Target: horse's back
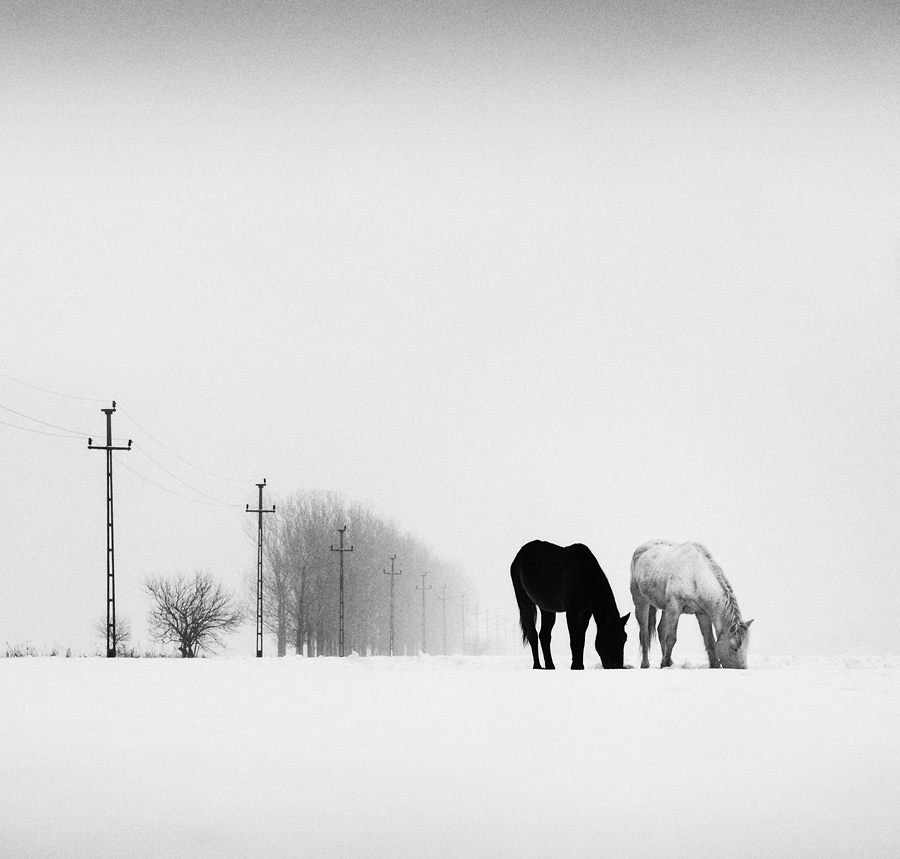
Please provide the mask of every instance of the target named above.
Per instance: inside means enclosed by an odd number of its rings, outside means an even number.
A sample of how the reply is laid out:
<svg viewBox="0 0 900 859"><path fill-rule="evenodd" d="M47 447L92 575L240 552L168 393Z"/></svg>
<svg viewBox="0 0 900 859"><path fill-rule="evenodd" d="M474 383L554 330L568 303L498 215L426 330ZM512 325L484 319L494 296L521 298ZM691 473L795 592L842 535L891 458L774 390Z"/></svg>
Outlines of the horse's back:
<svg viewBox="0 0 900 859"><path fill-rule="evenodd" d="M696 609L701 598L705 600L715 596L720 590L715 574L711 568L711 555L701 544L692 542L678 544L671 541L655 540L640 545L634 553L631 568L631 591L636 603L641 600L663 609L675 602L689 609Z"/></svg>
<svg viewBox="0 0 900 859"><path fill-rule="evenodd" d="M578 543L564 547L541 540L536 540L522 546L510 567L514 583L519 585L532 602L545 611L561 612L569 610L576 602L579 606L591 603L590 594L597 590L596 578L602 578L608 589L608 583L594 555L586 545Z"/></svg>

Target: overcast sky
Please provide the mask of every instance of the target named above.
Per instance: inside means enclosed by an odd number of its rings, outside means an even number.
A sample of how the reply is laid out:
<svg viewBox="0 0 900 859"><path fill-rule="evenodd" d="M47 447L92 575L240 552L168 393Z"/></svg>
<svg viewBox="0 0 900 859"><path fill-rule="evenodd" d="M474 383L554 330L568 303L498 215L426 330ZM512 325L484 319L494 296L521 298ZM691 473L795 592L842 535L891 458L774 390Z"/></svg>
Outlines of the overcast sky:
<svg viewBox="0 0 900 859"><path fill-rule="evenodd" d="M900 482L900 16L894 4L870 2L724 3L315 3L63 4L13 0L0 6L0 421L55 432L7 410L103 438L105 405L118 401L113 430L138 445L115 466L118 606L144 641L144 576L206 567L236 586L256 562L243 504L256 502L255 482L267 478L271 501L302 488L331 489L368 504L467 568L493 612L515 613L508 567L518 547L532 538L591 545L626 613L630 553L649 538L703 541L721 564L754 631L751 653L898 651L889 612L900 602L897 556ZM93 625L105 612L105 457L79 441L0 425L0 641L93 648ZM638 631L631 625L628 657L634 661Z"/></svg>

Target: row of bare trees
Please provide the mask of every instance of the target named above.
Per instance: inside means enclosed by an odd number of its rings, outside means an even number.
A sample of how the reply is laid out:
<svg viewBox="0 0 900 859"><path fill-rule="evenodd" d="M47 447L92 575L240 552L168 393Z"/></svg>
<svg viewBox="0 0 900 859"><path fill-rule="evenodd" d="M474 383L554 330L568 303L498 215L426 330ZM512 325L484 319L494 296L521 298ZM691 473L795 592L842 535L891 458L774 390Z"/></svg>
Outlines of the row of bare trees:
<svg viewBox="0 0 900 859"><path fill-rule="evenodd" d="M450 613L446 639L448 652L461 650L462 626L459 601L467 590L472 600L472 589L459 566L439 558L425 545L361 504L349 503L335 493L303 490L278 503L276 513L267 520L265 533L264 622L266 630L276 636L278 655L286 655L289 647L299 655L332 655L338 652L340 612L339 601L339 558L330 548L338 546L338 529L347 526L347 542L354 550L345 554L344 601L344 629L345 653L380 654L388 653L390 617L390 581L391 557L396 555L394 587L394 653L417 653L423 646L422 612L424 587L426 650L439 654L445 646L445 611Z"/></svg>

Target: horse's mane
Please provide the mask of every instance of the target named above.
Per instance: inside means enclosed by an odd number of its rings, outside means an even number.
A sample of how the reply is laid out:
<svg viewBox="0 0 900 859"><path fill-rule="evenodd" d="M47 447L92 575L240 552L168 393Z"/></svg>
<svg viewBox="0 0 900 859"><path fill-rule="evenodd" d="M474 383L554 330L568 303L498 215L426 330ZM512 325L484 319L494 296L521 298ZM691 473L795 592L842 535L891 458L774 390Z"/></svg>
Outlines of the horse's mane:
<svg viewBox="0 0 900 859"><path fill-rule="evenodd" d="M619 617L617 604L609 581L596 557L590 549L582 544L577 544L567 547L568 550L576 549L581 552L584 560L593 575L587 578L585 583L590 590L595 607L605 607L612 610L617 620Z"/></svg>
<svg viewBox="0 0 900 859"><path fill-rule="evenodd" d="M730 632L737 640L739 645L743 638L742 617L732 588L721 568L711 555L708 549L700 543L693 543L707 561L718 582L722 588L725 599L724 613L728 623Z"/></svg>

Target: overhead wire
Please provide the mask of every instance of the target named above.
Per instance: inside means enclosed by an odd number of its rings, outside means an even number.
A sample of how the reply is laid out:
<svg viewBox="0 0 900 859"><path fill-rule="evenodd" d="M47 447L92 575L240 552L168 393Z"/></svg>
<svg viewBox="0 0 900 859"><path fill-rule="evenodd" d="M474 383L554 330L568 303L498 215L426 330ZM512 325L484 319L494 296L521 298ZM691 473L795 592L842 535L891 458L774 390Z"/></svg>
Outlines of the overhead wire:
<svg viewBox="0 0 900 859"><path fill-rule="evenodd" d="M223 501L200 490L183 480L168 469L138 445L132 443L132 449L136 450L152 462L164 472L190 490L222 506L233 507L240 507L241 505Z"/></svg>
<svg viewBox="0 0 900 859"><path fill-rule="evenodd" d="M7 379L21 385L56 396L68 399L90 402L108 402L108 400L95 398L91 398L76 396L55 391L28 383L4 373L0 373L0 377Z"/></svg>
<svg viewBox="0 0 900 859"><path fill-rule="evenodd" d="M169 476L187 488L209 500L204 502L173 491L122 462L123 466L148 482L178 497L197 503L230 507L239 507L243 505L226 502L195 487L172 472L140 446L129 440L133 447ZM33 433L64 438L93 438L96 434L84 432L49 422L0 404L1 409L19 417L62 432L55 433L7 422L0 420L0 425ZM164 450L188 466L205 475L226 481L246 484L253 481L221 475L207 470L193 463L170 448L152 434L126 410L120 406L116 409L123 414L144 434ZM77 396L56 391L26 382L1 372L0 377L35 390L72 400L101 403L107 400ZM116 437L116 441L124 440Z"/></svg>
<svg viewBox="0 0 900 859"><path fill-rule="evenodd" d="M227 481L232 482L245 484L254 482L250 480L225 476L208 471L186 459L174 451L154 436L127 411L123 408L118 409L125 415L142 431L153 441L169 453L192 468L208 476Z"/></svg>
<svg viewBox="0 0 900 859"><path fill-rule="evenodd" d="M242 506L228 504L216 500L212 501L204 501L184 495L166 487L143 474L127 464L118 456L114 456L116 463L145 481L170 494L193 503L208 506Z"/></svg>
<svg viewBox="0 0 900 859"><path fill-rule="evenodd" d="M80 436L86 438L90 437L91 433L86 433L66 427L60 426L34 417L0 404L0 409L11 413L44 426L70 433L74 436Z"/></svg>
<svg viewBox="0 0 900 859"><path fill-rule="evenodd" d="M82 439L81 435L75 435L68 433L51 432L44 430L21 426L0 420L0 425L6 426L20 430L38 434L63 438L71 440Z"/></svg>

